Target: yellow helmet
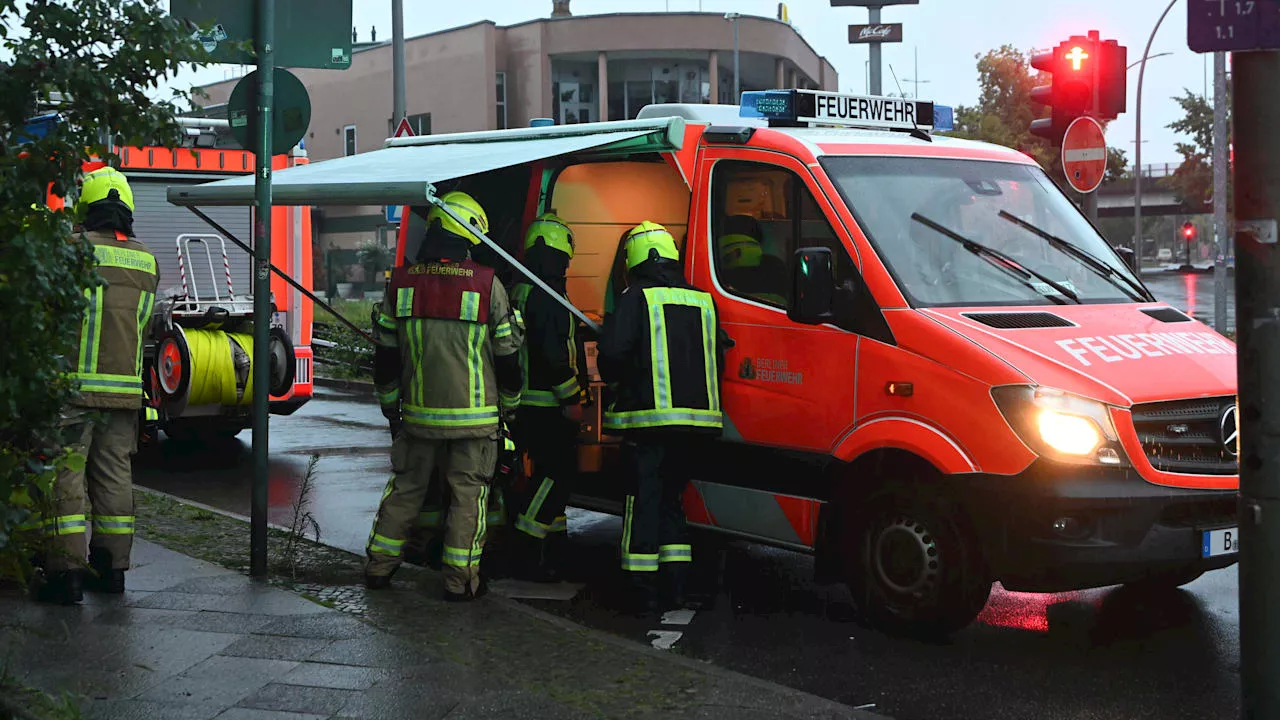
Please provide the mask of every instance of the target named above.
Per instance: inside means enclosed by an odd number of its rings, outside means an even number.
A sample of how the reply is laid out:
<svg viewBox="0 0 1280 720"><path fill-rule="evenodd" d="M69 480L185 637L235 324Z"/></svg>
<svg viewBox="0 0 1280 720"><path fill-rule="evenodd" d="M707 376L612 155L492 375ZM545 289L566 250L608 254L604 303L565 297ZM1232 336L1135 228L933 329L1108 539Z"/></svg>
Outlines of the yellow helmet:
<svg viewBox="0 0 1280 720"><path fill-rule="evenodd" d="M83 212L89 205L109 198L112 189L117 191L119 199L132 211L135 209L133 193L129 184L124 174L112 167L103 167L88 173L84 176L76 206L77 212Z"/></svg>
<svg viewBox="0 0 1280 720"><path fill-rule="evenodd" d="M728 268L752 268L760 266L763 253L761 245L759 240L749 235L739 234L728 234L719 238L718 247L722 264Z"/></svg>
<svg viewBox="0 0 1280 720"><path fill-rule="evenodd" d="M439 198L454 212L483 234L488 234L489 226L486 213L479 203L468 194L460 191L452 191ZM427 216L427 224L430 228L437 220L444 230L458 236L466 238L472 245L479 245L481 241L475 237L456 221L437 206L433 206Z"/></svg>
<svg viewBox="0 0 1280 720"><path fill-rule="evenodd" d="M658 257L675 261L679 261L679 252L673 237L662 225L649 221L645 221L631 229L625 236L626 262L627 270L632 270L638 265L652 258L655 252Z"/></svg>
<svg viewBox="0 0 1280 720"><path fill-rule="evenodd" d="M527 231L524 246L526 250L534 247L540 238L547 247L561 251L572 258L575 250L575 241L572 229L560 218L553 213L544 213L531 223Z"/></svg>

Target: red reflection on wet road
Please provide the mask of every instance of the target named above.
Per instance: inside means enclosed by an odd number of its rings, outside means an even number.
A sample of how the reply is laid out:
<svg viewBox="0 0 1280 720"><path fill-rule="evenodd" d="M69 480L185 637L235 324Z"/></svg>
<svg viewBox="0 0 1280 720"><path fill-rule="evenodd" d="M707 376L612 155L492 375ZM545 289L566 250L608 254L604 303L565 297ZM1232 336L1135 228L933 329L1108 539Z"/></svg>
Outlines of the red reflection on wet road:
<svg viewBox="0 0 1280 720"><path fill-rule="evenodd" d="M1184 284L1184 290L1186 297L1186 304L1185 311L1189 314L1194 316L1197 311L1197 300L1196 296L1197 284L1197 276L1191 273L1188 273L1183 276Z"/></svg>
<svg viewBox="0 0 1280 720"><path fill-rule="evenodd" d="M1081 592L1055 593L1051 594L1014 592L1005 590L997 584L993 589L990 600L976 621L989 626L1044 633L1049 632L1050 624L1048 615L1051 607L1064 603L1084 603L1097 606L1099 601L1095 598L1090 598Z"/></svg>

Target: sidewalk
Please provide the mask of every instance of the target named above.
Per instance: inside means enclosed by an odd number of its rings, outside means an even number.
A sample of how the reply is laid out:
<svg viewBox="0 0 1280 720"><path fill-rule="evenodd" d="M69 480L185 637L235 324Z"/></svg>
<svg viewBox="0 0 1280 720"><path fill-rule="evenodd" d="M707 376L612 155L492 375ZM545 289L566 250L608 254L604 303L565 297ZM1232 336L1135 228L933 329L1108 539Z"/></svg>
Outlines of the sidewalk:
<svg viewBox="0 0 1280 720"><path fill-rule="evenodd" d="M877 717L822 699L558 621L496 597L460 607L440 602L438 575L411 567L397 576L396 590L368 594L359 586L313 588L315 594L353 612L340 612L291 592L139 539L125 596L87 596L83 606L42 606L8 591L0 591L0 662L20 681L54 694L69 692L84 696L85 717L103 720L267 720L337 718L864 718Z"/></svg>

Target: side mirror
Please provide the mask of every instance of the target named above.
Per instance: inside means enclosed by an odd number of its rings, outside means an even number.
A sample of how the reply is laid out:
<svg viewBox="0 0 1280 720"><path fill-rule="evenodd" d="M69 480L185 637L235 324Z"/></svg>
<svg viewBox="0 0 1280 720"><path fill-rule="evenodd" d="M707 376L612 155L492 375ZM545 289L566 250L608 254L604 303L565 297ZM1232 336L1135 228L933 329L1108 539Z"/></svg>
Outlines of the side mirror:
<svg viewBox="0 0 1280 720"><path fill-rule="evenodd" d="M793 257L791 299L788 316L793 322L814 325L833 321L834 272L832 251L828 248L820 247L798 248Z"/></svg>

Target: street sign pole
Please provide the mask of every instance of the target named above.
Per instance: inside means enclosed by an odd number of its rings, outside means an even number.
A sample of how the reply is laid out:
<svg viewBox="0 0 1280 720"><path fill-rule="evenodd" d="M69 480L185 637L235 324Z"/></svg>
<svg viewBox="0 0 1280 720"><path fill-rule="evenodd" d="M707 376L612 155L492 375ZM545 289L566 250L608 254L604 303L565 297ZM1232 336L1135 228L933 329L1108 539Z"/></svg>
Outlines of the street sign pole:
<svg viewBox="0 0 1280 720"><path fill-rule="evenodd" d="M1280 372L1275 371L1280 365L1280 247L1276 243L1275 223L1280 214L1280 142L1274 131L1280 124L1280 98L1275 91L1275 80L1280 74L1280 51L1238 52L1233 57L1233 106L1236 152L1234 203L1237 220L1236 315L1241 446L1240 461L1240 524L1241 540L1239 579L1242 715L1247 720L1280 718L1280 615L1280 566L1275 557L1280 550Z"/></svg>
<svg viewBox="0 0 1280 720"><path fill-rule="evenodd" d="M272 198L271 178L274 87L274 50L275 0L257 0L257 27L255 41L258 77L258 134L256 146L255 182L254 295L254 336L252 362L253 423L252 427L253 473L251 508L251 551L250 574L263 577L267 572L267 527L269 468L268 455L269 421L269 345L271 314L270 253Z"/></svg>
<svg viewBox="0 0 1280 720"><path fill-rule="evenodd" d="M1220 333L1227 332L1227 301L1226 253L1229 242L1227 227L1227 184L1228 163L1226 53L1217 51L1214 55L1214 109L1213 132L1213 178L1215 258L1214 273L1215 329Z"/></svg>
<svg viewBox="0 0 1280 720"><path fill-rule="evenodd" d="M406 117L405 41L404 35L403 0L392 0L393 48L393 111L392 122L398 124Z"/></svg>
<svg viewBox="0 0 1280 720"><path fill-rule="evenodd" d="M869 94L873 96L881 96L882 88L882 43L874 42L869 45L870 59L870 81ZM881 23L881 8L877 6L868 7L868 23L873 26Z"/></svg>

